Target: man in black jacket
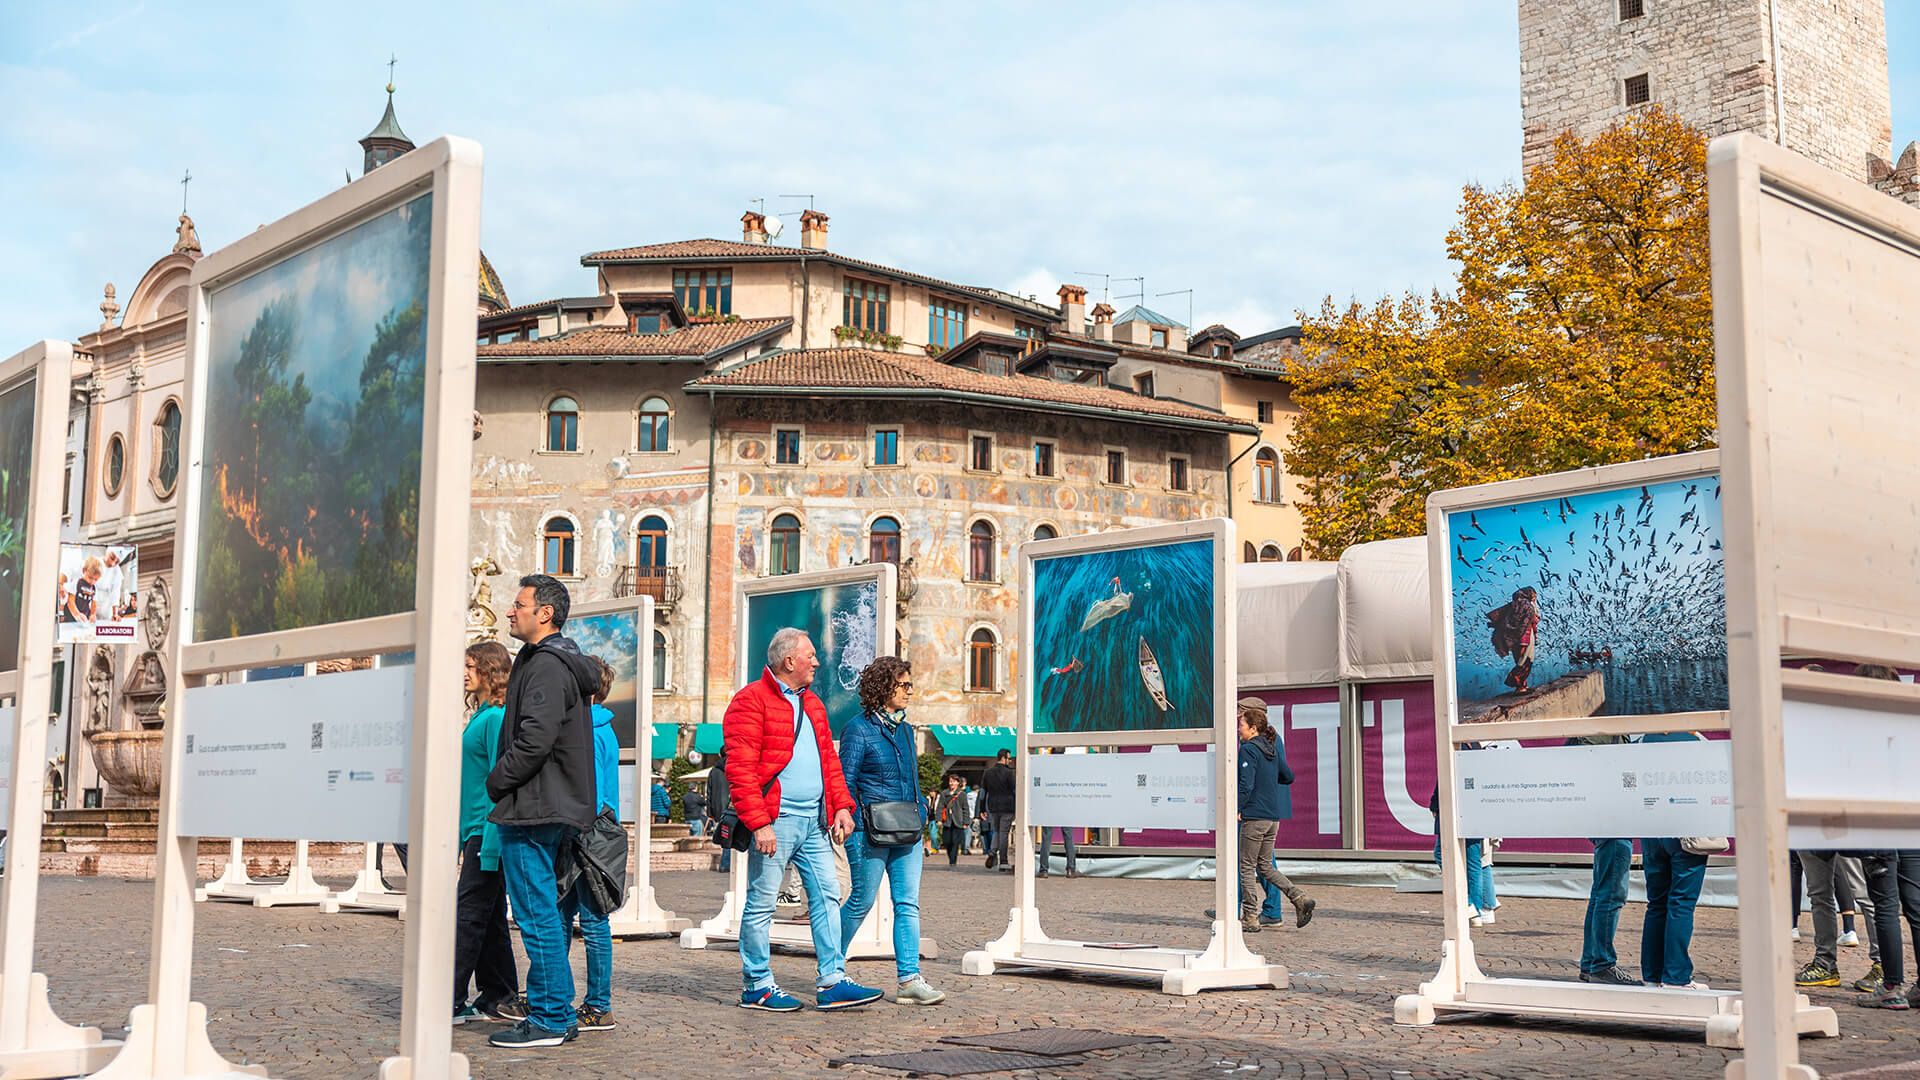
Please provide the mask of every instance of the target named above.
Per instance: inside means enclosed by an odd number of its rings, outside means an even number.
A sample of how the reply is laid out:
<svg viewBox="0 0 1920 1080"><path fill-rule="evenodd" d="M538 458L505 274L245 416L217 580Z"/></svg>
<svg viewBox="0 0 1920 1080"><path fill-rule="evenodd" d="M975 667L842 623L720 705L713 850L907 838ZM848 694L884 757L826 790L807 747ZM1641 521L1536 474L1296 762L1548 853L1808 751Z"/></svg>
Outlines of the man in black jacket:
<svg viewBox="0 0 1920 1080"><path fill-rule="evenodd" d="M561 633L571 604L564 585L548 575L524 576L508 617L510 634L525 643L514 659L506 694L497 763L487 779L487 792L497 803L489 819L499 826L502 869L527 958L528 1018L489 1039L491 1045L520 1048L558 1046L577 1037L573 977L568 958L569 933L559 914L555 862L561 850L594 819L597 810L590 702L599 685L598 667Z"/></svg>
<svg viewBox="0 0 1920 1080"><path fill-rule="evenodd" d="M1009 846L1014 814L1017 782L1012 763L1012 751L1003 748L999 752L994 763L986 769L982 779L984 802L983 813L988 819L993 841L985 862L987 869L998 867L1004 872L1011 873L1012 867L1009 857Z"/></svg>

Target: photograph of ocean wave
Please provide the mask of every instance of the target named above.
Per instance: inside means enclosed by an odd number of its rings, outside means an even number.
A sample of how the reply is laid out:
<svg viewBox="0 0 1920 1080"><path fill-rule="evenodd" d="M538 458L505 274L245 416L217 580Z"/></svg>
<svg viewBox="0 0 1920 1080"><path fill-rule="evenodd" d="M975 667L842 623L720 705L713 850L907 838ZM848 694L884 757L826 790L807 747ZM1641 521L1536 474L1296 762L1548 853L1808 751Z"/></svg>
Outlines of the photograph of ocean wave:
<svg viewBox="0 0 1920 1080"><path fill-rule="evenodd" d="M1033 632L1034 732L1128 731L1210 727L1214 724L1215 618L1214 540L1200 540L1041 558L1033 565Z"/></svg>
<svg viewBox="0 0 1920 1080"><path fill-rule="evenodd" d="M879 586L877 581L859 582L749 595L746 600L747 628L740 645L748 680L759 678L765 665L766 652L775 632L790 625L808 632L821 661L812 689L823 700L834 736L861 709L857 690L859 673L879 655Z"/></svg>
<svg viewBox="0 0 1920 1080"><path fill-rule="evenodd" d="M1725 578L1719 479L1706 476L1449 513L1455 676L1462 717L1471 720L1477 705L1514 703L1570 686L1585 715L1648 715L1728 708Z"/></svg>

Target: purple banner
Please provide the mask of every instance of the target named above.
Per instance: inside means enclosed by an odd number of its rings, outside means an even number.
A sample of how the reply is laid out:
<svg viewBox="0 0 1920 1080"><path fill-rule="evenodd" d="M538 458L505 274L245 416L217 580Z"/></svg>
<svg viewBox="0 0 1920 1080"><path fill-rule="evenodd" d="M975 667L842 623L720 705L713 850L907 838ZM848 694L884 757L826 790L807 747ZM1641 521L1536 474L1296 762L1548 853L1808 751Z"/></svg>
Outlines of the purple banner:
<svg viewBox="0 0 1920 1080"><path fill-rule="evenodd" d="M1256 695L1270 703L1269 720L1283 736L1288 763L1296 775L1291 791L1292 816L1279 824L1276 846L1281 849L1338 850L1341 846L1339 699L1334 686L1260 692ZM1213 832L1190 832L1178 830L1126 830L1121 833L1121 846L1213 848ZM1144 746L1122 750L1145 751Z"/></svg>

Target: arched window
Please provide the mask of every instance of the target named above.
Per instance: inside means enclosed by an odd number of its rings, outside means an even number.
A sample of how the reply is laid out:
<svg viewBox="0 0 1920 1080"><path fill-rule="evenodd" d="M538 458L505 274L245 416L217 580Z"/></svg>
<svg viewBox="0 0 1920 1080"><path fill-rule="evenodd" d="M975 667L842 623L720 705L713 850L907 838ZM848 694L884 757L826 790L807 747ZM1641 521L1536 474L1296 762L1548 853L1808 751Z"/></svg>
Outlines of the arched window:
<svg viewBox="0 0 1920 1080"><path fill-rule="evenodd" d="M800 569L801 525L799 519L790 513L782 513L773 520L770 531L770 544L768 572L774 575L796 574Z"/></svg>
<svg viewBox="0 0 1920 1080"><path fill-rule="evenodd" d="M574 399L565 395L552 398L547 407L546 450L550 452L574 452L578 450L578 433L579 407Z"/></svg>
<svg viewBox="0 0 1920 1080"><path fill-rule="evenodd" d="M1270 448L1262 448L1256 454L1254 464L1254 500L1263 503L1280 503L1280 462L1278 454Z"/></svg>
<svg viewBox="0 0 1920 1080"><path fill-rule="evenodd" d="M668 669L667 638L665 632L656 628L653 632L652 676L652 689L658 693L668 688Z"/></svg>
<svg viewBox="0 0 1920 1080"><path fill-rule="evenodd" d="M1283 561L1283 554L1278 545L1273 543L1267 543L1260 548L1259 555L1259 562L1276 562Z"/></svg>
<svg viewBox="0 0 1920 1080"><path fill-rule="evenodd" d="M969 531L968 546L968 580L978 582L990 582L996 580L996 535L994 526L985 519L974 522Z"/></svg>
<svg viewBox="0 0 1920 1080"><path fill-rule="evenodd" d="M1254 545L1250 540L1243 542L1243 563L1253 563L1259 560L1256 549Z"/></svg>
<svg viewBox="0 0 1920 1080"><path fill-rule="evenodd" d="M998 641L993 631L986 627L979 627L971 633L968 645L967 690L971 692L993 692L996 688L995 674L997 666Z"/></svg>
<svg viewBox="0 0 1920 1080"><path fill-rule="evenodd" d="M901 558L901 527L899 522L891 517L880 517L875 519L870 527L870 561L876 563L886 562L898 565Z"/></svg>
<svg viewBox="0 0 1920 1080"><path fill-rule="evenodd" d="M103 479L105 494L110 497L117 496L123 484L126 459L124 440L119 434L115 434L109 440L107 448Z"/></svg>
<svg viewBox="0 0 1920 1080"><path fill-rule="evenodd" d="M174 492L178 477L181 428L181 410L176 402L169 400L163 406L155 423L156 449L154 483L157 493L163 498L171 497Z"/></svg>
<svg viewBox="0 0 1920 1080"><path fill-rule="evenodd" d="M1304 557L1303 546L1296 546L1287 553L1287 561L1303 561Z"/></svg>
<svg viewBox="0 0 1920 1080"><path fill-rule="evenodd" d="M666 521L658 515L648 514L640 519L635 527L633 553L637 577L658 577L667 565L667 546L669 527Z"/></svg>
<svg viewBox="0 0 1920 1080"><path fill-rule="evenodd" d="M547 520L543 528L543 568L545 573L556 576L574 576L576 563L576 527L568 518L556 516Z"/></svg>
<svg viewBox="0 0 1920 1080"><path fill-rule="evenodd" d="M1034 531L1034 538L1036 541L1041 540L1048 540L1057 538L1059 532L1052 525L1043 523L1037 526Z"/></svg>
<svg viewBox="0 0 1920 1080"><path fill-rule="evenodd" d="M639 452L666 452L670 450L670 409L666 400L659 397L650 397L641 404L639 412L636 448Z"/></svg>

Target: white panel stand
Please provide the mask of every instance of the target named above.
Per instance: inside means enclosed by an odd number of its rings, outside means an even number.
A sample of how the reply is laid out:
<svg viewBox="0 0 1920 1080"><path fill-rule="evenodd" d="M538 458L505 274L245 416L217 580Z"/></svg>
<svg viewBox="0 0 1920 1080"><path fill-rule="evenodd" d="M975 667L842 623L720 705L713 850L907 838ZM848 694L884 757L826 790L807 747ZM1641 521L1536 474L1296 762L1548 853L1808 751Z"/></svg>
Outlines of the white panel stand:
<svg viewBox="0 0 1920 1080"><path fill-rule="evenodd" d="M232 900L249 902L273 885L269 882L257 881L251 878L246 868L243 850L243 841L238 837L230 839L230 850L227 862L220 876L195 889L194 898L196 902L205 902L210 899Z"/></svg>
<svg viewBox="0 0 1920 1080"><path fill-rule="evenodd" d="M737 630L735 651L740 652L736 683L743 687L759 676L762 666L758 659L744 656L745 643L752 640L748 623L749 597L876 581L877 642L893 642L898 574L892 564L880 563L855 567L806 572L745 582L736 591ZM731 858L730 884L718 914L679 933L681 948L702 949L713 943L738 942L746 892L746 870L751 853L735 851ZM846 948L846 959L894 959L892 903L884 890ZM806 953L813 953L812 931L808 921L775 919L770 930L771 946ZM938 946L933 938L922 936L919 954L924 958L938 958Z"/></svg>
<svg viewBox="0 0 1920 1080"><path fill-rule="evenodd" d="M680 947L688 949L703 949L713 944L738 942L745 897L747 852L734 852L732 859L729 887L718 913L696 926L681 930L679 938ZM845 949L847 960L894 959L892 905L883 891ZM776 918L771 925L770 940L773 947L809 954L814 951L811 927L808 921ZM922 936L920 956L926 959L938 959L938 946L934 938Z"/></svg>
<svg viewBox="0 0 1920 1080"><path fill-rule="evenodd" d="M1442 866L1444 933L1441 964L1435 978L1394 1002L1396 1024L1429 1026L1441 1012L1484 1013L1632 1023L1665 1023L1699 1027L1713 1047L1739 1048L1744 1038L1741 993L1721 990L1690 991L1651 986L1607 986L1566 981L1487 977L1478 967L1470 928L1456 779L1456 745L1489 739L1556 738L1582 735L1729 729L1728 713L1715 712L1615 717L1571 717L1458 725L1452 598L1452 541L1448 533L1448 515L1476 507L1480 512L1517 503L1687 479L1718 478L1719 453L1707 451L1438 492L1428 499L1427 519L1434 639L1437 778L1440 798L1439 843L1448 856ZM1831 1036L1837 1033L1837 1018L1831 1009L1812 1006L1805 996L1797 996L1785 1022L1799 1033Z"/></svg>
<svg viewBox="0 0 1920 1080"><path fill-rule="evenodd" d="M56 601L53 576L57 566L62 444L73 358L71 344L46 340L0 363L0 389L19 389L33 398L33 430L22 561L22 620L17 665L0 673L0 697L12 698L12 758L6 796L10 848L18 855L0 878L0 1076L24 1080L92 1072L117 1053L120 1043L103 1040L100 1028L65 1024L51 1010L46 976L33 970L35 945L47 736L55 647L53 623L45 614Z"/></svg>
<svg viewBox="0 0 1920 1080"><path fill-rule="evenodd" d="M267 908L278 906L317 906L328 900L332 894L330 890L318 884L311 875L309 860L309 841L303 839L295 841L295 858L285 881L271 887L253 898L252 902L256 907Z"/></svg>
<svg viewBox="0 0 1920 1080"><path fill-rule="evenodd" d="M1115 949L1088 942L1051 939L1041 928L1035 889L1036 857L1027 784L1019 784L1013 825L1016 851L1015 900L1004 935L962 956L962 973L985 977L1005 968L1109 974L1158 980L1162 993L1190 996L1209 989L1288 987L1288 970L1248 950L1239 922L1228 916L1238 908L1238 877L1232 872L1215 873L1215 919L1206 949L1163 947ZM1020 688L1033 687L1034 564L1037 559L1103 550L1137 548L1208 539L1213 543L1215 669L1213 673L1214 717L1206 729L1055 733L1033 732L1034 694L1023 692L1016 761L1027 763L1031 747L1209 744L1217 760L1237 744L1235 696L1236 620L1232 574L1236 546L1233 522L1226 518L1104 533L1099 535L1026 543L1021 548ZM1237 820L1237 768L1215 767L1214 787L1215 822ZM1216 867L1238 866L1236 829L1215 828Z"/></svg>
<svg viewBox="0 0 1920 1080"><path fill-rule="evenodd" d="M347 889L331 893L319 903L320 911L330 914L351 911L389 913L405 918L406 894L387 888L376 865L378 846L378 842L366 844L363 866Z"/></svg>
<svg viewBox="0 0 1920 1080"><path fill-rule="evenodd" d="M1781 933L1790 833L1817 837L1816 848L1911 849L1920 830L1920 800L1911 781L1918 755L1910 739L1920 712L1920 690L1898 681L1860 677L1833 662L1920 668L1920 501L1920 433L1913 423L1920 340L1912 299L1920 289L1920 211L1766 141L1742 133L1713 140L1707 154L1718 430L1724 460L1730 701L1735 721L1734 800L1740 847L1738 870L1741 979L1746 1013L1756 1018L1744 1059L1728 1063L1727 1077L1814 1079L1786 1020L1795 1007L1794 952ZM1826 671L1782 669L1786 656L1822 657ZM1834 719L1808 741L1808 709Z"/></svg>
<svg viewBox="0 0 1920 1080"><path fill-rule="evenodd" d="M636 629L635 724L636 762L631 781L636 790L631 794L635 820L629 830L631 839L625 897L621 906L608 916L610 935L621 938L678 935L692 924L659 905L651 883L651 816L646 798L650 758L645 756L652 735L653 697L652 676L654 601L650 595L636 596L576 605L569 616L572 620L603 614L631 612Z"/></svg>
<svg viewBox="0 0 1920 1080"><path fill-rule="evenodd" d="M96 1076L111 1080L171 1080L239 1074L265 1075L264 1066L235 1067L212 1048L204 1005L192 1000L196 836L181 834L182 782L190 782L181 735L189 688L204 685L212 675L347 656L413 651L416 669L408 747L409 906L423 915L405 926L398 1052L379 1065L380 1080L467 1080L467 1057L452 1051L451 1015L461 703L454 690L466 639L462 609L470 491L475 323L481 167L479 145L449 136L424 146L197 262L188 287L187 372L184 399L177 628L169 640L169 719L165 731L148 1001L133 1009L124 1048ZM199 511L207 498L206 443L210 308L216 290L431 191L432 195L428 282L416 575L411 607L393 614L210 642L191 642L198 596Z"/></svg>

